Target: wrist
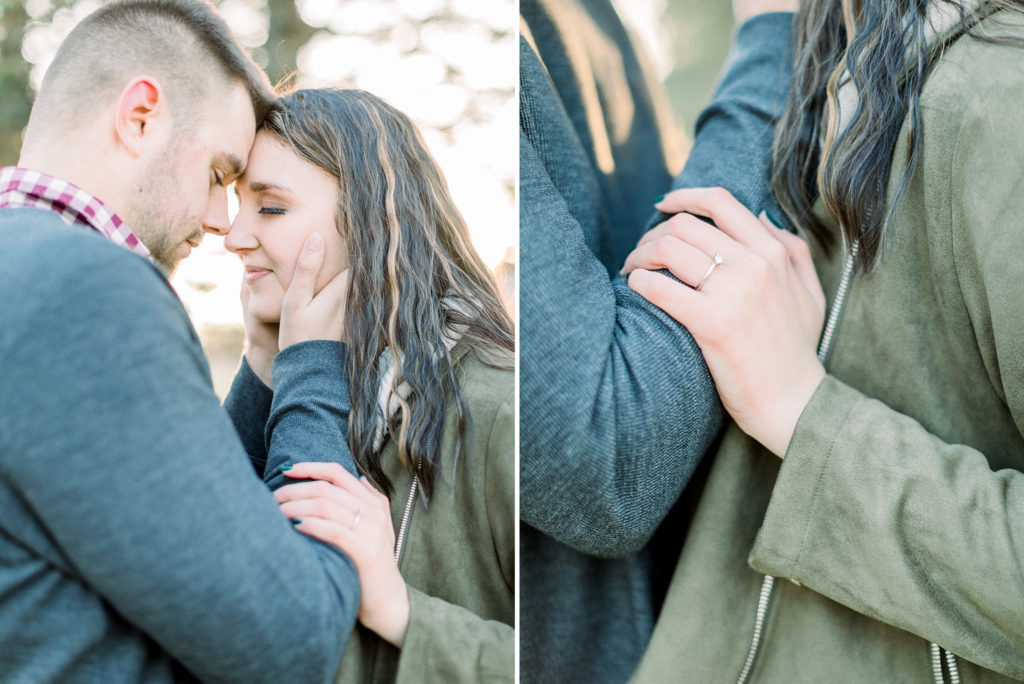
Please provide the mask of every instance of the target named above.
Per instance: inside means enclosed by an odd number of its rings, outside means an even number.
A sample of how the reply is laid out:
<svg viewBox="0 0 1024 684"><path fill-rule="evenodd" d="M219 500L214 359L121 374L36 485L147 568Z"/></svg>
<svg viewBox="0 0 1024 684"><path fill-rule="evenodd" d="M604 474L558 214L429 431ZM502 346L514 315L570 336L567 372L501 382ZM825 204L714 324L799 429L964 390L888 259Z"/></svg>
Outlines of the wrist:
<svg viewBox="0 0 1024 684"><path fill-rule="evenodd" d="M789 383L785 393L778 396L774 406L774 410L766 413L767 420L748 433L779 458L784 458L800 417L826 374L824 367L817 362L802 375L799 380Z"/></svg>
<svg viewBox="0 0 1024 684"><path fill-rule="evenodd" d="M361 617L362 624L399 649L402 647L409 624L411 609L407 586L396 569L397 580L393 590L389 592L389 599L366 615Z"/></svg>
<svg viewBox="0 0 1024 684"><path fill-rule="evenodd" d="M272 368L275 352L255 347L246 349L244 357L250 368L260 381L269 388L273 388L272 379Z"/></svg>

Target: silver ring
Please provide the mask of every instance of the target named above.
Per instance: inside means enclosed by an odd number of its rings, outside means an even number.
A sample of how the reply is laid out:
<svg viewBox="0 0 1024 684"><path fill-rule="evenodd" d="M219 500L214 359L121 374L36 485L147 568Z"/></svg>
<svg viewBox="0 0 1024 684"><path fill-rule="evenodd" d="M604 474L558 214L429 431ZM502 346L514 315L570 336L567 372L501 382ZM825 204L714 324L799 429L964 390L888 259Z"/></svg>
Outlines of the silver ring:
<svg viewBox="0 0 1024 684"><path fill-rule="evenodd" d="M716 252L713 257L710 265L702 278L694 289L699 291L709 278L715 269L715 268L724 262L720 254Z"/></svg>
<svg viewBox="0 0 1024 684"><path fill-rule="evenodd" d="M351 525L351 529L355 529L359 523L363 515L363 509L358 509Z"/></svg>

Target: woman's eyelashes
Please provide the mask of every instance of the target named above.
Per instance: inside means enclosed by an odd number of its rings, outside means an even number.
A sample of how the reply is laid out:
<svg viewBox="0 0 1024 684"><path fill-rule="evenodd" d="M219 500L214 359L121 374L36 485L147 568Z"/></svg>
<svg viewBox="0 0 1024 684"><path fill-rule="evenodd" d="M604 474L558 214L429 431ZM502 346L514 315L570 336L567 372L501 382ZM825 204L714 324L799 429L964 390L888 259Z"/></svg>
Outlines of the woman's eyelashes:
<svg viewBox="0 0 1024 684"><path fill-rule="evenodd" d="M259 214L266 215L281 215L285 213L285 211L283 208L275 207L261 207L258 211Z"/></svg>

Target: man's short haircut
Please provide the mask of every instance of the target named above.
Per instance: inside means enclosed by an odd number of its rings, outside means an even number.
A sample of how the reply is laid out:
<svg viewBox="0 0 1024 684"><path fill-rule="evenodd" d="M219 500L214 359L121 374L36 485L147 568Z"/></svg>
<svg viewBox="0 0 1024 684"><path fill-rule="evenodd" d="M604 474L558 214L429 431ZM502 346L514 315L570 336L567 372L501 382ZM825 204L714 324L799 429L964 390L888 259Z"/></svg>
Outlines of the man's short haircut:
<svg viewBox="0 0 1024 684"><path fill-rule="evenodd" d="M144 74L157 78L165 91L177 125L189 127L196 117L195 108L202 98L212 101L231 84L244 84L250 97L258 125L273 105L273 90L266 76L237 40L215 8L204 0L115 0L95 11L80 22L64 40L46 74L33 111L33 118L47 129L57 126L66 130L73 121L94 106L107 104L116 97L131 78Z"/></svg>

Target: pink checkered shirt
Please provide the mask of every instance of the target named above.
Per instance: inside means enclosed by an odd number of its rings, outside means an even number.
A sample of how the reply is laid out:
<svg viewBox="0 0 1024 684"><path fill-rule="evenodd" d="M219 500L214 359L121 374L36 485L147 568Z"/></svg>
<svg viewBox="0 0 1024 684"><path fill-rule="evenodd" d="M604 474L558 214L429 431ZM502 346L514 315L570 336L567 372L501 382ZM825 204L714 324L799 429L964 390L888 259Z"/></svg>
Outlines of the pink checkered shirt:
<svg viewBox="0 0 1024 684"><path fill-rule="evenodd" d="M34 171L18 167L11 166L0 168L0 208L35 208L53 211L70 225L77 224L94 229L116 244L120 245L141 256L151 260L150 251L122 221L119 217L97 198L68 182Z"/></svg>

